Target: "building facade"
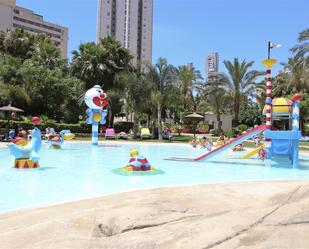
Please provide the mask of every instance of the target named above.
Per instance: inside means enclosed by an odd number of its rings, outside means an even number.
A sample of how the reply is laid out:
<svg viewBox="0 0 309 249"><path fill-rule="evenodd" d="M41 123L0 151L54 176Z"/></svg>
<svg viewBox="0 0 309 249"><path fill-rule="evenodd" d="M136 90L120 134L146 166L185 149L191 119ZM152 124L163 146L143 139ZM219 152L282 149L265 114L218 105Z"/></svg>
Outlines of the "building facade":
<svg viewBox="0 0 309 249"><path fill-rule="evenodd" d="M221 122L221 127L224 132L225 132L231 129L232 127L232 119L233 119L232 115L228 114L221 114L221 118L220 116ZM219 125L219 121L218 123L217 118L216 114L215 114L211 112L206 112L205 115L205 122L210 125L211 128L214 129L218 129Z"/></svg>
<svg viewBox="0 0 309 249"><path fill-rule="evenodd" d="M16 0L0 0L0 30L5 31L12 28L20 28L32 34L39 34L43 33L48 35L54 43L61 51L62 57L67 57L68 33L68 28L51 23L44 21L42 16L35 13L31 10L16 6Z"/></svg>
<svg viewBox="0 0 309 249"><path fill-rule="evenodd" d="M211 73L215 73L219 71L219 54L216 52L214 52L207 56L206 63L206 68L207 80L209 80L209 76Z"/></svg>
<svg viewBox="0 0 309 249"><path fill-rule="evenodd" d="M152 49L153 5L153 0L99 0L98 5L97 42L101 37L114 36L126 48L135 56L135 61L140 60L150 62L152 61Z"/></svg>

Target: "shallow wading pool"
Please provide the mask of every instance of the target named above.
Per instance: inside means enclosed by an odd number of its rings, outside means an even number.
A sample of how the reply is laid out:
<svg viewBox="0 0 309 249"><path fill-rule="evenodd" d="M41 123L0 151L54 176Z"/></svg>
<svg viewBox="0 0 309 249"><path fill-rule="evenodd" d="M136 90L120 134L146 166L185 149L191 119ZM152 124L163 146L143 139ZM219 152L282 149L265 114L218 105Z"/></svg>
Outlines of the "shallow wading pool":
<svg viewBox="0 0 309 249"><path fill-rule="evenodd" d="M231 159L231 151L217 156L206 162L180 162L163 160L169 157L189 157L194 158L207 152L204 148L193 148L188 145L158 144L109 144L105 143L98 146L93 146L89 143L66 143L61 150L51 150L44 145L40 153L40 168L29 170L20 170L12 168L14 159L7 148L0 148L0 212L44 205L118 192L156 187L221 182L263 180L278 180L309 179L309 156L300 156L300 169L292 169L285 160L279 159L275 161L273 167L265 167L262 161L256 158L250 159ZM157 174L120 174L116 169L125 165L129 159L129 151L133 148L139 149L141 155L145 156L153 167L159 170Z"/></svg>

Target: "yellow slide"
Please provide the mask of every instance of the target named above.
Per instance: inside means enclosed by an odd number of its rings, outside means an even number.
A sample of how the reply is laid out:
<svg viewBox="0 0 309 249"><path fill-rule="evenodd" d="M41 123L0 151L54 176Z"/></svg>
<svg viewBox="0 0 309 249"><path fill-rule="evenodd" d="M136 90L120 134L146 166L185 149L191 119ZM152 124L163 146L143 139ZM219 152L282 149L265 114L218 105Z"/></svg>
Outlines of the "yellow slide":
<svg viewBox="0 0 309 249"><path fill-rule="evenodd" d="M259 152L259 150L263 148L264 146L265 145L260 145L260 146L254 149L246 154L241 158L246 159L250 158Z"/></svg>

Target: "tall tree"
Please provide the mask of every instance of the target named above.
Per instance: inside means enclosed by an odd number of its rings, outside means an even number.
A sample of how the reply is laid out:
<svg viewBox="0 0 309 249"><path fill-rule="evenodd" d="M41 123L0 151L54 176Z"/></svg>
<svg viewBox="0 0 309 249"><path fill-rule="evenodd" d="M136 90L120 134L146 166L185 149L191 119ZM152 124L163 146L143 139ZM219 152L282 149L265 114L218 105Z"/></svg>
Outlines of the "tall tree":
<svg viewBox="0 0 309 249"><path fill-rule="evenodd" d="M238 58L235 58L233 62L224 60L226 61L223 62L228 72L228 75L221 73L214 74L209 78L215 78L214 80L221 83L225 85L225 86L232 98L233 104L234 118L234 122L237 126L239 118L239 110L241 101L246 97L255 95L255 91L256 81L260 76L265 75L265 73L260 71L254 70L250 70L254 63L254 61L247 62L246 60L239 62Z"/></svg>
<svg viewBox="0 0 309 249"><path fill-rule="evenodd" d="M153 104L156 109L157 115L157 124L158 130L159 140L162 140L162 110L172 104L172 102L175 102L179 96L179 90L176 85L176 77L177 75L176 68L168 63L166 59L162 58L159 58L156 64L149 66L147 75L148 81L152 83L152 88L151 99Z"/></svg>
<svg viewBox="0 0 309 249"><path fill-rule="evenodd" d="M23 60L28 58L31 57L31 54L33 50L33 46L35 42L35 36L21 29L13 29L6 32L1 31L0 34L0 51L12 55L10 56L18 57Z"/></svg>
<svg viewBox="0 0 309 249"><path fill-rule="evenodd" d="M282 63L283 69L275 78L273 91L275 96L282 96L296 93L307 92L309 91L309 58L299 58L295 57L288 59L288 63Z"/></svg>
<svg viewBox="0 0 309 249"><path fill-rule="evenodd" d="M132 71L128 72L124 72L116 76L116 82L120 89L124 89L123 91L125 94L123 107L125 108L125 112L130 113L134 113L134 128L133 130L135 138L138 131L138 117L142 116L145 113L151 113L152 105L150 96L151 96L152 87L152 83L147 80L145 72L139 70L136 68Z"/></svg>
<svg viewBox="0 0 309 249"><path fill-rule="evenodd" d="M309 55L309 28L307 28L299 34L298 40L300 43L290 50L296 54L296 58L300 58Z"/></svg>
<svg viewBox="0 0 309 249"><path fill-rule="evenodd" d="M130 62L133 57L128 50L123 47L119 41L112 37L101 38L98 44L93 42L81 44L78 50L73 51L73 56L71 66L71 70L73 75L82 80L86 82L86 88L91 88L94 84L104 85L105 90L111 89L113 87L114 79L116 74L126 70L130 67Z"/></svg>
<svg viewBox="0 0 309 249"><path fill-rule="evenodd" d="M194 67L185 65L183 66L179 66L177 71L178 75L178 85L180 89L183 99L183 103L184 109L192 104L194 100L194 96L193 94L197 81L202 79L201 75L199 71L194 69Z"/></svg>
<svg viewBox="0 0 309 249"><path fill-rule="evenodd" d="M216 116L218 124L218 130L220 134L222 131L222 127L221 116L222 114L227 112L228 108L228 104L230 103L230 96L226 90L225 85L226 84L222 84L220 81L216 81L214 77L213 80L208 83L205 87L205 95L208 106L213 110Z"/></svg>

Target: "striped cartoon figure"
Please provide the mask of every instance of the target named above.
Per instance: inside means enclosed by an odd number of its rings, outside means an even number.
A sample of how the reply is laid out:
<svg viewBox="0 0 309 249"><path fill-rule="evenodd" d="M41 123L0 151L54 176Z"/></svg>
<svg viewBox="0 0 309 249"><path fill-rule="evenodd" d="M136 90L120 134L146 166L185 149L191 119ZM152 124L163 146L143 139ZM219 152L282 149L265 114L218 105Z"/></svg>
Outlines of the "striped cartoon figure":
<svg viewBox="0 0 309 249"><path fill-rule="evenodd" d="M123 170L128 171L145 171L154 170L154 167L151 166L146 158L139 154L138 150L134 149L133 148L130 152L130 159L127 165L123 167Z"/></svg>
<svg viewBox="0 0 309 249"><path fill-rule="evenodd" d="M86 105L89 107L86 112L88 118L86 121L87 124L92 124L92 144L97 146L98 142L98 132L99 124L105 124L106 121L107 111L108 110L104 109L108 104L108 99L106 94L103 90L99 85L95 85L95 86L87 91L84 98Z"/></svg>

